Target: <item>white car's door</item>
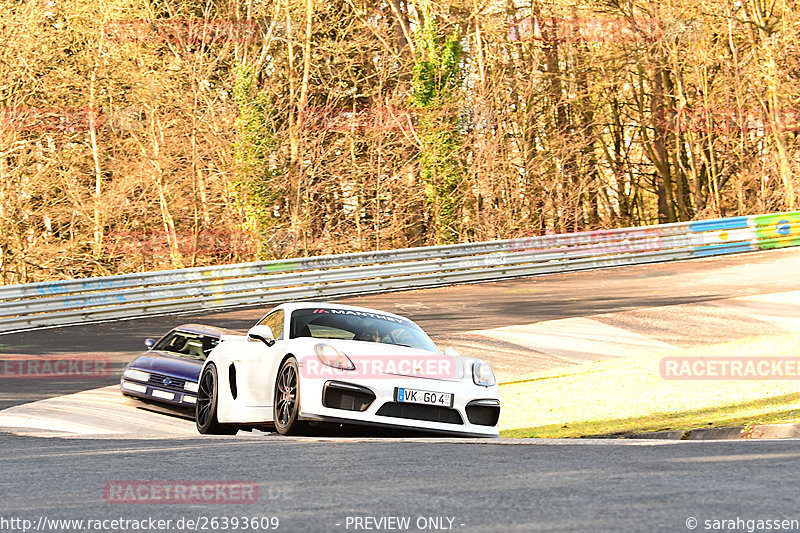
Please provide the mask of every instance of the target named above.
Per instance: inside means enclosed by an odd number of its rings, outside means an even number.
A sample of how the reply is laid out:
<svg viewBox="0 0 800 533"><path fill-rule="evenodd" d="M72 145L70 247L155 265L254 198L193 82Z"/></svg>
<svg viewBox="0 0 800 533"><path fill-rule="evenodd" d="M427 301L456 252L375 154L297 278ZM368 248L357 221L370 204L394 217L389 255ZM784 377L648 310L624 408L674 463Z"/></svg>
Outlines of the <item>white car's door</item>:
<svg viewBox="0 0 800 533"><path fill-rule="evenodd" d="M272 406L274 396L273 392L275 379L281 359L285 349L285 341L280 340L270 347L259 341L260 346L258 350L253 350L254 357L240 360L237 365L237 380L243 389L242 394L248 406L254 406L263 407Z"/></svg>
<svg viewBox="0 0 800 533"><path fill-rule="evenodd" d="M251 340L259 344L257 356L247 361L242 361L242 375L238 381L243 384L245 391L248 406L261 407L272 407L274 396L273 392L275 379L282 356L285 352L285 339L289 337L285 333L285 311L281 308L277 308L269 313L257 323L256 327L269 327L274 341L271 345L263 340Z"/></svg>

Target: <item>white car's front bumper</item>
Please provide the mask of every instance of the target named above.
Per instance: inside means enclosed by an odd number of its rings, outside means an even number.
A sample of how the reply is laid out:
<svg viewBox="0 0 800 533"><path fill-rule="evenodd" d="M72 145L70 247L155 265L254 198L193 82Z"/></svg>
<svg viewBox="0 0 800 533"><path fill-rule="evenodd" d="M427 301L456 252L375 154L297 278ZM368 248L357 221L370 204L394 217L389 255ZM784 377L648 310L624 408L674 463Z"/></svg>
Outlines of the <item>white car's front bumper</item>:
<svg viewBox="0 0 800 533"><path fill-rule="evenodd" d="M498 437L500 398L498 386L484 387L467 382L396 376L374 379L346 379L346 373L327 379L301 379L300 401L301 405L300 419L384 426L473 437ZM396 388L401 388L453 394L453 407L434 406L396 401ZM375 396L371 400L368 392Z"/></svg>

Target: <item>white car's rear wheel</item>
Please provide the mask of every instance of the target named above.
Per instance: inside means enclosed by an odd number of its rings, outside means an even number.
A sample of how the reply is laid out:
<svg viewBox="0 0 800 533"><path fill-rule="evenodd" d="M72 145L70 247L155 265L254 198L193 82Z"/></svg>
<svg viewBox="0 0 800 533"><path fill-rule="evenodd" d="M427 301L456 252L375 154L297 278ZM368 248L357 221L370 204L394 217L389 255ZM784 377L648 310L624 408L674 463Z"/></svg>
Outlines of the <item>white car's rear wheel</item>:
<svg viewBox="0 0 800 533"><path fill-rule="evenodd" d="M289 357L282 365L277 376L274 395L273 410L273 417L276 430L283 435L293 435L298 434L305 429L305 425L298 420L300 408L299 385L299 376L297 360L293 357Z"/></svg>
<svg viewBox="0 0 800 533"><path fill-rule="evenodd" d="M210 364L204 369L199 381L195 413L196 427L201 434L233 435L237 433L238 429L235 425L223 424L219 423L217 416L218 388L218 378L215 365Z"/></svg>

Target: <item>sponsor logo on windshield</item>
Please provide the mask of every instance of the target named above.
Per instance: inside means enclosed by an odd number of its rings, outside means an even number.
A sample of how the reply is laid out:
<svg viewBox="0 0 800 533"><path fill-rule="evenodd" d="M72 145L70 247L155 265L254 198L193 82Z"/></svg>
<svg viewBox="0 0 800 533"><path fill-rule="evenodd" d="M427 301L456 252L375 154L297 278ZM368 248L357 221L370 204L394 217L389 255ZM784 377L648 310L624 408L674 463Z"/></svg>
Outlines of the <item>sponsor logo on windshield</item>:
<svg viewBox="0 0 800 533"><path fill-rule="evenodd" d="M376 313L343 309L329 309L319 308L317 309L313 309L312 313L317 314L323 314L344 315L355 316L363 318L374 318L388 321L400 324L404 324L408 322L400 318Z"/></svg>

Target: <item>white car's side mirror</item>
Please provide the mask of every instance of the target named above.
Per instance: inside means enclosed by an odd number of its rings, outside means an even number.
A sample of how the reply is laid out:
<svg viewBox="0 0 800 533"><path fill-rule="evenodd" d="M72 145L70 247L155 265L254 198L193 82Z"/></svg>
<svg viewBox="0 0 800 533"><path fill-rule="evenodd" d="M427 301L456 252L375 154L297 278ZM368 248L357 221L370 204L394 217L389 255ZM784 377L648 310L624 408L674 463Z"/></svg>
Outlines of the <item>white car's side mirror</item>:
<svg viewBox="0 0 800 533"><path fill-rule="evenodd" d="M275 344L275 341L273 333L270 327L266 325L256 325L249 330L247 334L248 339L252 341L256 340L263 342L270 347Z"/></svg>
<svg viewBox="0 0 800 533"><path fill-rule="evenodd" d="M454 357L460 357L460 353L456 350L454 348L448 347L444 349L444 355Z"/></svg>

